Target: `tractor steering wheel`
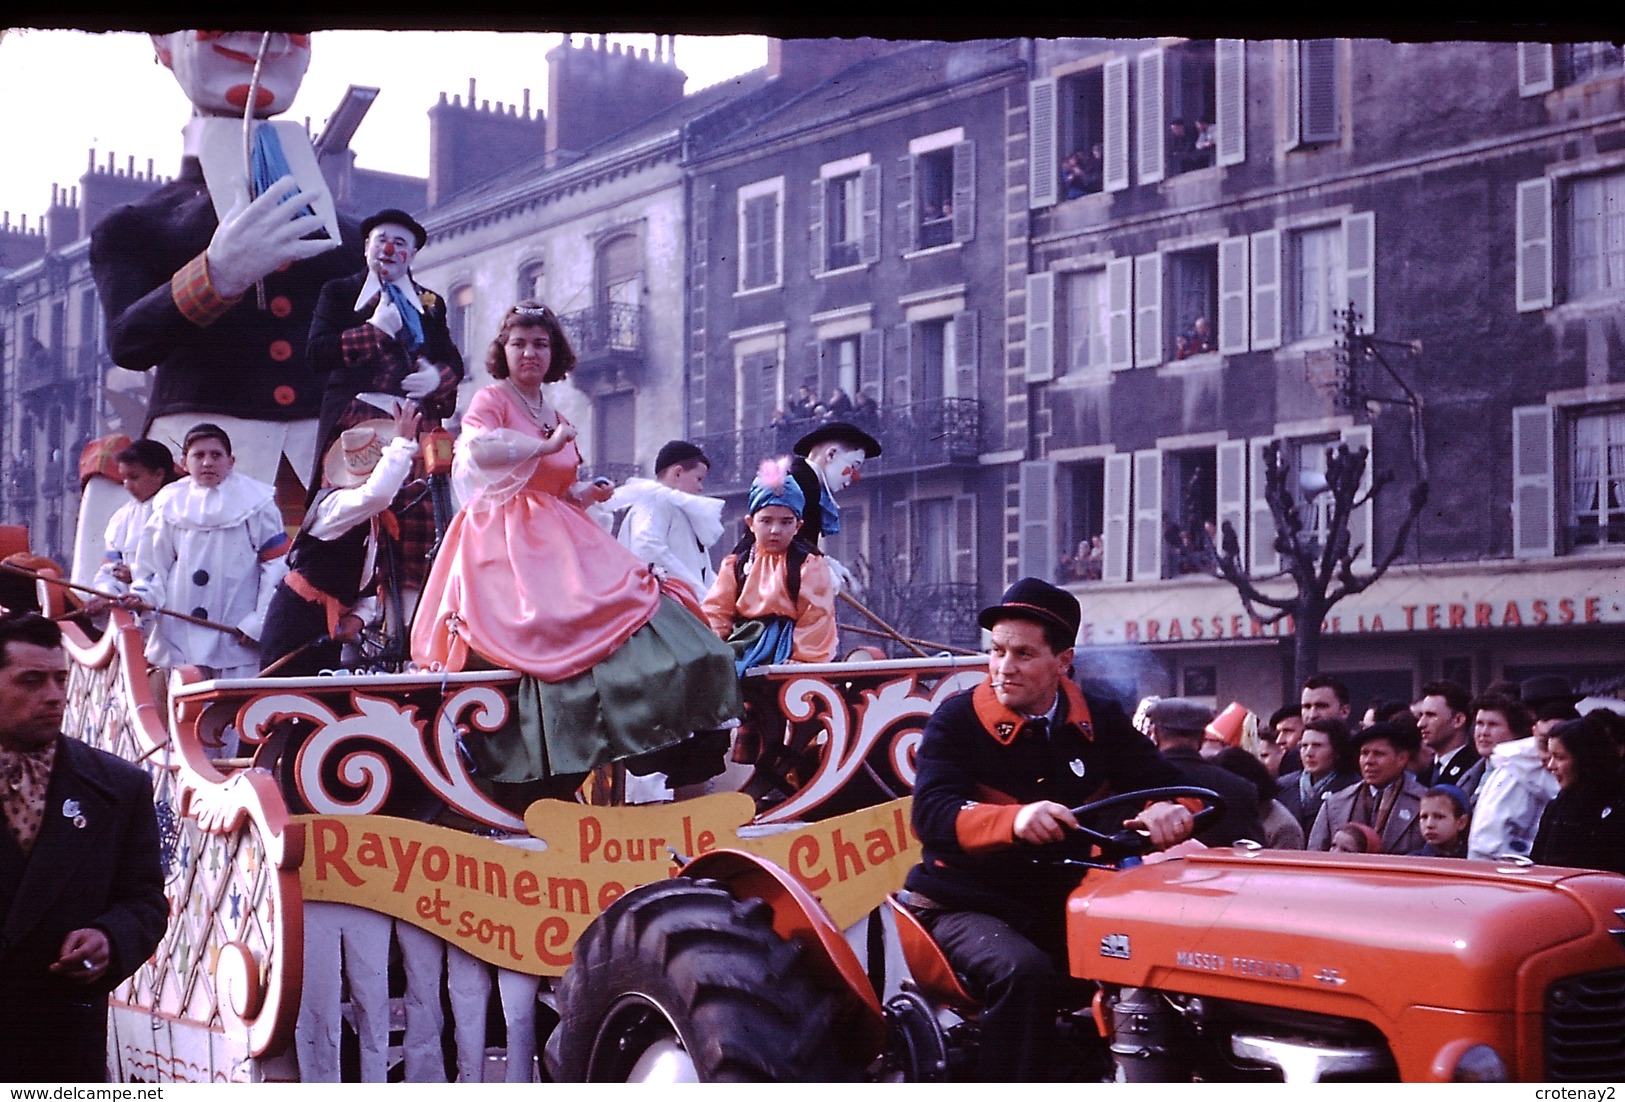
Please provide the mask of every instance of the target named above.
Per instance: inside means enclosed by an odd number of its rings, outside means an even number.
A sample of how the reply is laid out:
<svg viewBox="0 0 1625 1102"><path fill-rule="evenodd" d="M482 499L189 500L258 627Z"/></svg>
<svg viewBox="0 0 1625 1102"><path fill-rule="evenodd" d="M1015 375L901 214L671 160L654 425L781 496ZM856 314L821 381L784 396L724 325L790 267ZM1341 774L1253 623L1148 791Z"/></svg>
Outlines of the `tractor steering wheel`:
<svg viewBox="0 0 1625 1102"><path fill-rule="evenodd" d="M1137 810L1149 803L1185 799L1199 799L1204 806L1193 816L1193 836L1197 830L1223 814L1227 806L1224 798L1212 790L1191 786L1172 786L1134 791L1114 796L1071 809L1073 816L1081 822L1074 835L1093 842L1110 856L1139 856L1149 850L1149 838L1139 831L1127 828L1108 834L1083 825L1084 819L1118 807L1131 807Z"/></svg>

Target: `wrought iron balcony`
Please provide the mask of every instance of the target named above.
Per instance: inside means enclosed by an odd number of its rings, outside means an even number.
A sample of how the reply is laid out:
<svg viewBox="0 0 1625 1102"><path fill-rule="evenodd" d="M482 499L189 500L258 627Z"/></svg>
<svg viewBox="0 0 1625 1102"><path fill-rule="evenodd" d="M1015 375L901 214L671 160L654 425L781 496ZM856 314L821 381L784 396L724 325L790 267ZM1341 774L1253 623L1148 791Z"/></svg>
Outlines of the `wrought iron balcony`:
<svg viewBox="0 0 1625 1102"><path fill-rule="evenodd" d="M881 457L866 462L862 474L865 480L964 464L974 465L981 450L979 402L974 399L940 399L899 406L883 406L876 415L853 414L846 418L874 435L884 448ZM707 480L707 492L722 495L746 491L763 458L791 453L794 442L821 423L815 420L797 420L778 425L708 435L694 439L713 462Z"/></svg>
<svg viewBox="0 0 1625 1102"><path fill-rule="evenodd" d="M896 582L872 576L861 597L867 607L908 638L958 647L975 649L979 645L980 631L976 623L976 616L983 603L975 583L928 583ZM914 653L902 645L871 637L864 641L881 647L894 657L905 657ZM844 606L839 617L841 623L872 630L873 623Z"/></svg>
<svg viewBox="0 0 1625 1102"><path fill-rule="evenodd" d="M641 306L614 302L601 304L560 316L559 321L577 357L577 370L592 373L614 370L635 371L642 368L644 361L644 311Z"/></svg>

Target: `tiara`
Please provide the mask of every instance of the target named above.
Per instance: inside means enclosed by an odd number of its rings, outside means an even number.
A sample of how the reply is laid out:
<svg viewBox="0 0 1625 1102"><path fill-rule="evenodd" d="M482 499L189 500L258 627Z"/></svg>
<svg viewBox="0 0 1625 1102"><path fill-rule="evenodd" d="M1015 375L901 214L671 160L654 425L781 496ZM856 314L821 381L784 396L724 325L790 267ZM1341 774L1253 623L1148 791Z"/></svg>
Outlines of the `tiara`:
<svg viewBox="0 0 1625 1102"><path fill-rule="evenodd" d="M511 308L510 314L518 316L527 316L552 317L552 311L547 306L535 307L526 307L516 306Z"/></svg>

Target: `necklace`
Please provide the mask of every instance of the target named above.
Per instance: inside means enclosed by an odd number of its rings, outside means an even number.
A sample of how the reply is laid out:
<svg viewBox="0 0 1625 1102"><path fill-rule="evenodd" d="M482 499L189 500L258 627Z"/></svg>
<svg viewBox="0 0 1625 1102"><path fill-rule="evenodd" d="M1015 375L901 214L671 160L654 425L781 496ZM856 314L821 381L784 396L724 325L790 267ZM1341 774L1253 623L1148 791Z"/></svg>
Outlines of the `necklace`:
<svg viewBox="0 0 1625 1102"><path fill-rule="evenodd" d="M516 396L527 413L537 425L542 433L544 439L550 439L556 430L557 426L548 424L545 417L546 404L544 399L539 397L538 401L534 403L516 386L510 377L507 382L512 392Z"/></svg>

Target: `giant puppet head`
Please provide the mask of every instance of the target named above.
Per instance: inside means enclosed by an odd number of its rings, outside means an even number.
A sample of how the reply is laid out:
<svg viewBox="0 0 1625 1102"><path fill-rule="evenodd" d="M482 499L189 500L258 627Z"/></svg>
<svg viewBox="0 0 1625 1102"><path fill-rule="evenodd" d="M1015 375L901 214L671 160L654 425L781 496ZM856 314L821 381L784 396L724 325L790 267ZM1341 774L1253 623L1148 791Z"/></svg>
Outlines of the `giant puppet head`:
<svg viewBox="0 0 1625 1102"><path fill-rule="evenodd" d="M240 116L244 113L263 36L260 32L186 30L151 36L158 60L171 71L199 115ZM270 33L264 56L254 110L255 117L264 118L282 113L291 106L310 62L310 38L309 34Z"/></svg>

